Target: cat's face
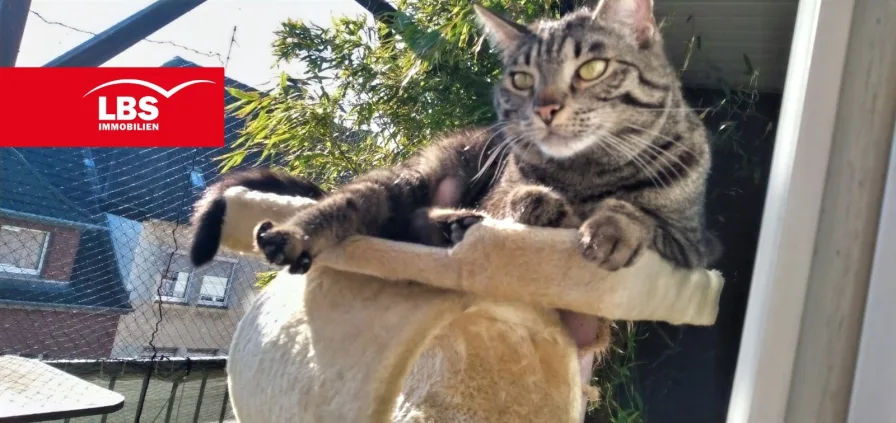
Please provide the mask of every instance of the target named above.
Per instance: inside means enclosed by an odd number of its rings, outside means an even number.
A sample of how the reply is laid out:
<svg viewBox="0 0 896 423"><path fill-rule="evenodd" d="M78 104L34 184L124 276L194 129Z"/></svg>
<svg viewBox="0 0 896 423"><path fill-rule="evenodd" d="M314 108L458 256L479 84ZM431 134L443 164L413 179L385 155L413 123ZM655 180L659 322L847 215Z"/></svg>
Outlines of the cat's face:
<svg viewBox="0 0 896 423"><path fill-rule="evenodd" d="M626 157L641 150L636 140L628 140L630 129L650 128L665 107L670 90L677 90L679 85L676 75L666 59L652 12L652 0L603 0L596 10L579 10L559 20L536 23L527 28L506 20L481 7L476 8L482 22L503 53L505 74L496 89L495 105L506 136L519 145L536 146L548 157L565 158L599 147L605 152Z"/></svg>

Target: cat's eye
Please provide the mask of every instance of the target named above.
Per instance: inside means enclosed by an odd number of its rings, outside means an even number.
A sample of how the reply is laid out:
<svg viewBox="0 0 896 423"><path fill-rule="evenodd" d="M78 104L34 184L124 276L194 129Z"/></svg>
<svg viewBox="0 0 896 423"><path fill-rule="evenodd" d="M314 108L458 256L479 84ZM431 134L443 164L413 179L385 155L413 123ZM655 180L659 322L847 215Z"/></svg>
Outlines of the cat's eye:
<svg viewBox="0 0 896 423"><path fill-rule="evenodd" d="M607 68L607 60L595 59L587 62L577 69L577 76L584 81L591 81L595 80L603 75Z"/></svg>
<svg viewBox="0 0 896 423"><path fill-rule="evenodd" d="M528 90L534 86L534 78L531 74L523 72L514 72L510 75L513 87L519 90Z"/></svg>

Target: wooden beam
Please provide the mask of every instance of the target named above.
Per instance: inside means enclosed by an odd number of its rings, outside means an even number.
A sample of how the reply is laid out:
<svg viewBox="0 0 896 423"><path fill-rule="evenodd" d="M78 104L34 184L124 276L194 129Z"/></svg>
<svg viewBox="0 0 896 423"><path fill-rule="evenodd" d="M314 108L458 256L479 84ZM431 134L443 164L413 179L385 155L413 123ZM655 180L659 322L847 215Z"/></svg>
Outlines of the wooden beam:
<svg viewBox="0 0 896 423"><path fill-rule="evenodd" d="M803 315L786 418L786 422L841 423L846 422L871 269L877 238L884 189L896 116L896 51L892 42L896 37L896 1L855 0L829 166L827 175L815 250ZM889 322L891 330L896 322Z"/></svg>
<svg viewBox="0 0 896 423"><path fill-rule="evenodd" d="M382 0L354 0L361 6L371 13L375 19L382 22L383 20L388 18L388 14L397 12L396 8L387 2ZM391 24L391 19L388 19L388 24Z"/></svg>
<svg viewBox="0 0 896 423"><path fill-rule="evenodd" d="M388 40L393 38L394 34L391 28L394 22L394 14L397 13L397 9L385 1L381 0L354 0L361 6L371 14L377 22L381 23L385 28L381 34L382 40Z"/></svg>
<svg viewBox="0 0 896 423"><path fill-rule="evenodd" d="M0 67L11 67L15 66L21 43L22 38L31 4L31 0L0 0Z"/></svg>
<svg viewBox="0 0 896 423"><path fill-rule="evenodd" d="M833 136L853 9L854 0L801 0L797 12L767 192L734 383L729 403L727 423L783 423L785 418L807 290L810 284L810 276Z"/></svg>
<svg viewBox="0 0 896 423"><path fill-rule="evenodd" d="M896 39L896 2L871 0L800 0L760 242L727 423L846 423L874 252L896 115L896 53L888 40Z"/></svg>
<svg viewBox="0 0 896 423"><path fill-rule="evenodd" d="M893 275L896 275L896 247L896 136L894 136L880 222L875 250L873 267L869 285L855 374L851 396L848 423L881 422L896 422L896 402L892 401L893 390L896 385L896 367L892 363L896 353L896 339L893 335L893 325L896 319L896 286L893 282Z"/></svg>
<svg viewBox="0 0 896 423"><path fill-rule="evenodd" d="M98 67L148 36L207 1L205 0L157 0L146 7L49 62L43 67Z"/></svg>

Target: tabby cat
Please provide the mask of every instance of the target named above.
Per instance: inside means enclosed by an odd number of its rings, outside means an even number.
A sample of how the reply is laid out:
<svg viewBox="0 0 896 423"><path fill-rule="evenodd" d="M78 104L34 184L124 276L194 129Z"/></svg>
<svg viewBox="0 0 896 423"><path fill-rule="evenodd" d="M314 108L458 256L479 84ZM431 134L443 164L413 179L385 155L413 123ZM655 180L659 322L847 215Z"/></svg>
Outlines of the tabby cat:
<svg viewBox="0 0 896 423"><path fill-rule="evenodd" d="M256 244L272 264L287 266L294 273L306 273L315 255L352 235L362 234L448 246L461 240L466 229L485 214L537 226L577 228L581 253L609 271L633 265L646 246L679 266L704 267L718 255L717 244L704 228L704 194L710 159L707 130L683 99L678 75L668 61L653 14L652 0L602 0L595 9L580 9L560 19L541 21L525 27L477 5L475 10L492 43L502 51L504 70L493 99L499 121L490 128L460 131L446 136L400 165L363 175L298 213L291 221L278 226L266 221L257 228ZM458 188L451 209L435 208L437 188L448 180Z"/></svg>

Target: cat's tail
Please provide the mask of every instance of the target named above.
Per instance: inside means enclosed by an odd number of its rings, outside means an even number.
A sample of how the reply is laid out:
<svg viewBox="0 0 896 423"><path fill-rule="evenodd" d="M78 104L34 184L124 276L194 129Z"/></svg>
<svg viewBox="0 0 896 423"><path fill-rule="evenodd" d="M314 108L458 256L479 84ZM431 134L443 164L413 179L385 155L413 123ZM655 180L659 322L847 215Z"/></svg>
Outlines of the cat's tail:
<svg viewBox="0 0 896 423"><path fill-rule="evenodd" d="M240 186L256 191L291 196L299 196L317 200L327 194L313 182L284 173L267 169L251 169L253 170L238 171L225 174L221 180L208 188L201 199L195 204L191 222L195 231L190 253L190 257L193 265L198 267L211 261L217 252L221 241L222 229L226 212L226 202L223 196L225 191L231 187Z"/></svg>

